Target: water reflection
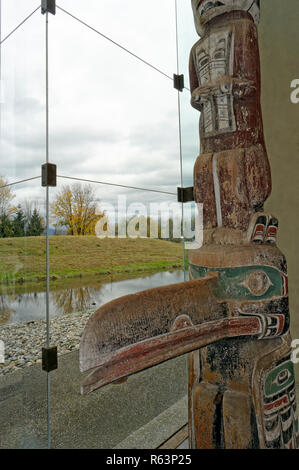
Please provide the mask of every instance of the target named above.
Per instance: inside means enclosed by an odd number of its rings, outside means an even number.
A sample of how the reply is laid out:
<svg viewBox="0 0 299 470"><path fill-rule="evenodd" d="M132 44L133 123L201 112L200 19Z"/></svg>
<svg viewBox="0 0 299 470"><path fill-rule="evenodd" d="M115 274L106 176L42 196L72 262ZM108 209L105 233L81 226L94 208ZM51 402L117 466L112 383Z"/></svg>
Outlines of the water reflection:
<svg viewBox="0 0 299 470"><path fill-rule="evenodd" d="M80 287L74 288L65 289L61 291L53 292L51 295L52 300L57 310L66 313L70 313L87 310L92 306L93 289L86 287Z"/></svg>
<svg viewBox="0 0 299 470"><path fill-rule="evenodd" d="M0 296L0 325L4 325L4 324L8 323L11 316L15 314L16 312L14 309L10 308L8 301L8 299L3 296Z"/></svg>
<svg viewBox="0 0 299 470"><path fill-rule="evenodd" d="M98 279L81 280L73 281L70 286L51 291L50 296L50 316L53 317L65 314L99 308L102 305L118 297L150 288L184 281L183 271L174 271L172 272L161 272L154 274L136 278L117 281L115 280L110 281ZM0 296L0 325L18 322L25 322L45 318L45 308L46 294L43 290L42 292L29 292L10 295L6 293Z"/></svg>

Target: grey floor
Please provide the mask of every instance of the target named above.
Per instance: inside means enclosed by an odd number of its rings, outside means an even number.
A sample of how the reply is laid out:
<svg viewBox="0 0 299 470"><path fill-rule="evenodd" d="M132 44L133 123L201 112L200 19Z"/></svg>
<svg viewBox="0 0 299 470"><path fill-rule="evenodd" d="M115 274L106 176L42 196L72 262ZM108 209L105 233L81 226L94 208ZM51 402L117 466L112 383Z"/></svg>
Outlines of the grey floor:
<svg viewBox="0 0 299 470"><path fill-rule="evenodd" d="M187 393L186 357L180 357L129 377L126 383L119 385L109 385L86 396L80 396L80 384L83 379L78 367L78 351L59 358L59 368L50 374L51 378L51 440L53 448L100 448L113 449L132 436L131 447L136 439L140 445L147 448L154 448L156 444L160 444L187 422L187 402L183 400ZM39 364L0 378L0 448L47 448L47 414L46 375ZM134 434L161 414L161 419L153 429L151 438L146 427L143 434L147 432L147 442L141 443L141 437ZM163 414L169 408L168 416L177 417L173 421ZM174 404L177 408L172 410Z"/></svg>
<svg viewBox="0 0 299 470"><path fill-rule="evenodd" d="M109 385L87 396L81 396L79 391L82 376L78 368L78 351L59 358L59 369L51 373L51 442L53 448L79 449L83 448L114 449L153 449L158 447L171 436L185 425L187 421L187 358L184 356L131 376L126 383L119 385ZM47 399L46 376L39 364L0 378L0 448L46 448L48 444L47 437ZM179 448L184 449L188 448L188 442L183 442ZM299 400L299 382L297 388L297 397Z"/></svg>

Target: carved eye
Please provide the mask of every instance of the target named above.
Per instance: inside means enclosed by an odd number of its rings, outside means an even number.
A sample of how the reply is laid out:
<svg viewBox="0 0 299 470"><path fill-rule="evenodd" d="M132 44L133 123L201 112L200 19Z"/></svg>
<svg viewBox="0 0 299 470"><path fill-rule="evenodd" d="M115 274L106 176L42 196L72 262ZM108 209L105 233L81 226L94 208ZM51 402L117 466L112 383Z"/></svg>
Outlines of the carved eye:
<svg viewBox="0 0 299 470"><path fill-rule="evenodd" d="M287 369L285 369L281 371L275 380L275 383L280 386L281 386L286 383L289 379L291 375L290 371Z"/></svg>
<svg viewBox="0 0 299 470"><path fill-rule="evenodd" d="M273 284L272 283L266 273L262 271L255 271L250 273L242 284L245 287L255 296L263 296L269 289Z"/></svg>

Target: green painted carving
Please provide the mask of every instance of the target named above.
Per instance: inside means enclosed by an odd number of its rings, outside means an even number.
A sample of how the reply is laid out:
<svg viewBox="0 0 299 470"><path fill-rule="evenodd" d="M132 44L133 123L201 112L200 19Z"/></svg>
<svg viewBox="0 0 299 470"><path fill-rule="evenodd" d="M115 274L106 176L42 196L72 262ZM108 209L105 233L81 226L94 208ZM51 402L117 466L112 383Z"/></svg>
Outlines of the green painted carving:
<svg viewBox="0 0 299 470"><path fill-rule="evenodd" d="M294 366L289 357L286 357L269 371L265 373L264 380L264 418L263 416L266 448L297 448L297 443L298 423L296 402L295 385Z"/></svg>
<svg viewBox="0 0 299 470"><path fill-rule="evenodd" d="M294 374L294 367L292 362L289 361L282 364L274 369L270 371L266 378L265 385L265 398L271 397L280 393L285 390L294 383L295 379Z"/></svg>
<svg viewBox="0 0 299 470"><path fill-rule="evenodd" d="M216 288L213 293L219 299L249 300L251 301L272 299L276 297L281 297L286 295L286 280L287 276L276 268L268 266L248 266L221 268L199 267L194 265L190 265L190 272L193 279L203 278L212 272L217 272L219 281Z"/></svg>

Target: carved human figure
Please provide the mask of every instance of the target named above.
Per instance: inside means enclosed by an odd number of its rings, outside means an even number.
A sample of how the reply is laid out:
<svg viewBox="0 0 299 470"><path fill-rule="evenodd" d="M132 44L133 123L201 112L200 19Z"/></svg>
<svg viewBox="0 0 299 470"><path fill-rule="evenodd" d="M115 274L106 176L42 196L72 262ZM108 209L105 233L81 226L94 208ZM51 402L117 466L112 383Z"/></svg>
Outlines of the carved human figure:
<svg viewBox="0 0 299 470"><path fill-rule="evenodd" d="M250 0L228 0L222 1L192 0L196 27L201 37L191 50L190 61L191 105L201 111L200 128L201 153L197 160L194 170L194 189L196 202L203 203L204 217L204 227L208 229L223 227L246 231L252 214L263 209L264 202L271 192L271 174L264 140L260 96L261 85L260 80L260 64L257 29L256 24L259 18L258 2Z"/></svg>

